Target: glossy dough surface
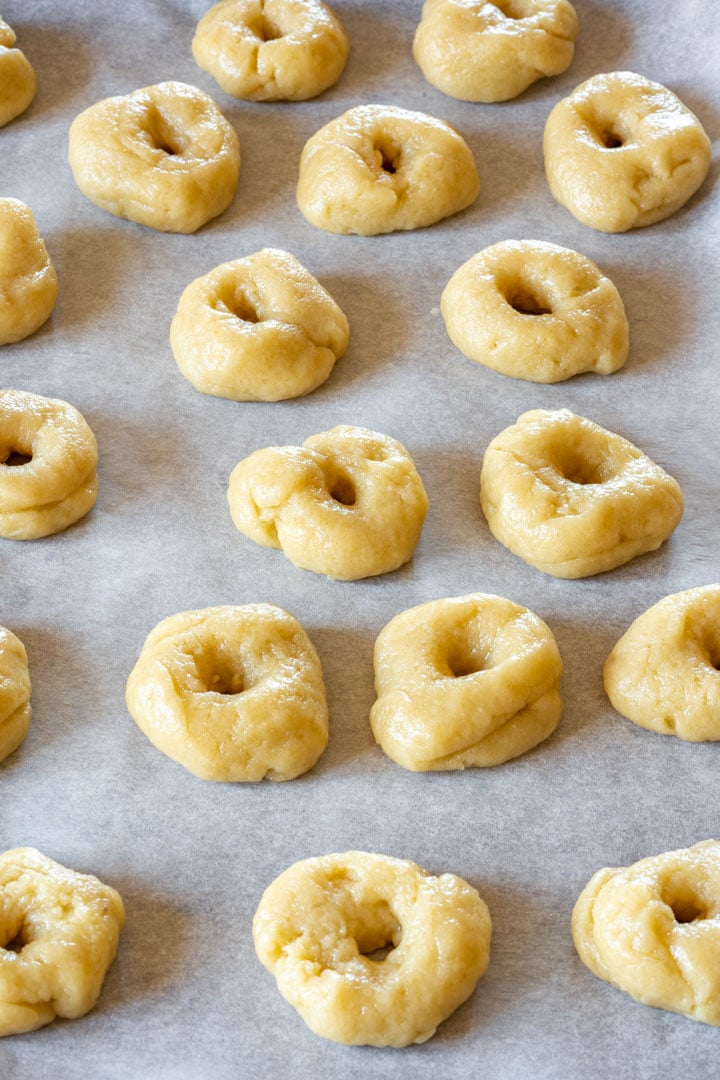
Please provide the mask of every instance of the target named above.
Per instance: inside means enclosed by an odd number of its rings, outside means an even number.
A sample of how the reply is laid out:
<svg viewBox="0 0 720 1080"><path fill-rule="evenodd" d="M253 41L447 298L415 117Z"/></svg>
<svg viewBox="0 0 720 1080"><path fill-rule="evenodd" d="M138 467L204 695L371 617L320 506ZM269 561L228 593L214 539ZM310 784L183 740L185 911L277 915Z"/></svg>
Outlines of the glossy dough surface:
<svg viewBox="0 0 720 1080"><path fill-rule="evenodd" d="M264 249L249 256L223 264L190 284L183 294L171 326L170 340L175 359L183 375L201 392L235 400L277 401L309 393L327 379L337 359L344 354L350 333L346 317L326 290L290 253L277 249Z"/></svg>
<svg viewBox="0 0 720 1080"><path fill-rule="evenodd" d="M516 97L538 79L559 74L567 69L573 58L578 22L574 7L565 0L448 0L426 0L414 39L413 54L426 79L443 93L458 99L475 102L496 102Z"/></svg>
<svg viewBox="0 0 720 1080"><path fill-rule="evenodd" d="M344 1044L400 1047L430 1039L437 1027L471 994L489 962L491 923L489 910L474 888L452 873L433 877L412 862L375 854L354 851L313 858L296 863L278 877L263 894L252 925L257 957L275 976L279 991L317 1035ZM389 947L386 959L374 958L372 954Z"/></svg>
<svg viewBox="0 0 720 1080"><path fill-rule="evenodd" d="M183 612L162 621L148 636L126 686L127 709L142 731L158 749L201 779L239 782L292 779L311 768L326 748L328 733L328 716L322 671L318 655L299 622L287 612L271 604L248 604Z"/></svg>
<svg viewBox="0 0 720 1080"><path fill-rule="evenodd" d="M372 708L370 722L377 742L393 761L412 771L463 769L474 766L494 766L524 753L548 737L558 724L563 706L559 692L562 664L554 637L545 623L533 613L505 598L479 593L429 602L399 614L380 632L374 653L377 700Z"/></svg>
<svg viewBox="0 0 720 1080"><path fill-rule="evenodd" d="M0 537L19 540L34 539L62 531L89 512L96 500L98 486L96 468L98 456L94 434L81 414L71 405L61 400L47 398L24 391L0 390Z"/></svg>
<svg viewBox="0 0 720 1080"><path fill-rule="evenodd" d="M342 73L349 51L349 42L341 22L331 9L319 0L221 0L206 13L198 24L192 46L194 58L199 67L209 72L226 92L238 98L258 101L303 100L317 96L336 82Z"/></svg>
<svg viewBox="0 0 720 1080"><path fill-rule="evenodd" d="M690 741L720 741L720 585L714 584L688 590L665 597L637 618L613 648L604 666L604 685L611 702L617 711L642 727Z"/></svg>
<svg viewBox="0 0 720 1080"><path fill-rule="evenodd" d="M21 50L15 47L16 35L10 26L0 17L0 127L4 126L27 109L34 97L36 89L36 80L33 68Z"/></svg>
<svg viewBox="0 0 720 1080"><path fill-rule="evenodd" d="M257 451L239 463L231 473L228 494L231 515L238 530L257 543L281 549L296 566L342 580L352 580L396 570L412 557L420 536L428 504L424 487L407 450L395 439L366 429L343 425L308 438L301 446L272 447Z"/></svg>
<svg viewBox="0 0 720 1080"><path fill-rule="evenodd" d="M471 359L502 374L541 383L556 383L588 370L608 375L623 366L629 350L629 331L624 306L615 286L590 259L572 250L539 241L503 241L479 252L457 270L442 293L441 308L448 334L455 345Z"/></svg>
<svg viewBox="0 0 720 1080"><path fill-rule="evenodd" d="M535 410L522 414L517 421L494 438L485 452L481 476L481 505L493 535L519 557L546 573L563 578L584 577L612 569L645 552L655 550L671 534L683 514L683 498L677 482L629 441L565 409L555 411Z"/></svg>
<svg viewBox="0 0 720 1080"><path fill-rule="evenodd" d="M387 105L364 105L352 109L324 126L306 142L301 158L297 194L298 207L310 223L331 233L371 235L426 227L471 205L481 188L473 154L458 132L444 121L422 114Z"/></svg>
<svg viewBox="0 0 720 1080"><path fill-rule="evenodd" d="M560 101L550 113L544 131L545 172L554 198L584 224L601 231L614 233L654 224L674 214L695 193L707 175L711 159L711 143L697 117L667 88L630 71L596 75L576 88L570 96Z"/></svg>
<svg viewBox="0 0 720 1080"><path fill-rule="evenodd" d="M123 903L117 892L94 877L68 869L32 848L17 848L0 855L0 1030L1 1037L31 1031L52 1022L56 1016L71 1019L86 1015L97 1002L105 975L115 956L124 918Z"/></svg>
<svg viewBox="0 0 720 1080"><path fill-rule="evenodd" d="M33 333L48 319L54 308L58 292L58 282L56 273L30 208L18 200L9 198L0 198L0 345L19 341Z"/></svg>
<svg viewBox="0 0 720 1080"><path fill-rule="evenodd" d="M113 214L162 231L191 233L226 209L235 193L241 168L238 136L210 97L195 87L179 82L164 82L126 95L106 99L85 110L74 121L70 129L69 160L77 186L96 205Z"/></svg>
<svg viewBox="0 0 720 1080"><path fill-rule="evenodd" d="M9 756L23 741L27 733L31 716L31 708L30 701L31 685L26 650L21 641L9 630L0 626L0 762Z"/></svg>
<svg viewBox="0 0 720 1080"><path fill-rule="evenodd" d="M595 874L581 894L573 912L572 933L579 956L592 973L644 1004L676 1012L707 1024L720 1025L720 841L708 840L687 848L644 859L628 867L602 869Z"/></svg>

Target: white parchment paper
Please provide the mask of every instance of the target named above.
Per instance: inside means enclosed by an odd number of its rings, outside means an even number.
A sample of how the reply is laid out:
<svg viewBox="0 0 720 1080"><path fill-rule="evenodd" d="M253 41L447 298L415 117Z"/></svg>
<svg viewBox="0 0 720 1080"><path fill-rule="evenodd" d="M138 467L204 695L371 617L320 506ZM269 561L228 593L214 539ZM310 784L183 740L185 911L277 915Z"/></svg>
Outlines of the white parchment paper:
<svg viewBox="0 0 720 1080"><path fill-rule="evenodd" d="M62 294L52 320L32 338L0 350L0 384L67 399L81 410L97 434L101 454L99 503L89 517L67 532L35 543L0 543L0 619L27 643L35 710L27 742L0 767L1 849L27 844L118 887L127 905L127 925L97 1008L84 1019L1 1041L0 1078L14 1080L42 1077L171 1080L284 1077L461 1078L714 1077L720 1057L719 1031L644 1007L591 976L574 953L568 925L574 900L594 870L720 835L718 796L719 745L691 745L640 730L613 712L602 690L601 669L608 650L633 618L667 593L718 580L718 226L714 169L698 195L672 219L649 229L612 237L584 228L552 200L543 175L542 126L553 104L593 73L628 68L667 84L696 112L714 140L718 134L718 40L709 5L701 0L576 0L582 29L572 69L502 106L467 105L444 96L425 83L410 54L420 0L336 0L353 45L341 83L317 100L299 104L255 105L235 102L194 65L189 46L204 0L6 0L3 10L38 75L39 91L30 111L0 132L0 192L32 206L59 273ZM491 907L494 929L491 966L471 998L427 1044L401 1051L338 1047L311 1035L254 956L251 917L266 884L296 859L351 847L411 858L433 872L454 871L474 883ZM123 686L147 633L162 617L189 608L251 601L276 602L300 618L321 653L331 709L330 747L312 773L287 785L216 785L198 780L154 749L125 712ZM394 765L375 747L367 719L373 699L372 645L379 629L401 610L426 600L475 590L498 592L537 611L555 631L565 663L563 720L556 734L533 753L493 770L415 776ZM517 559L491 538L478 504L479 469L487 442L527 408L567 406L630 438L679 479L687 500L684 521L662 549L603 576L575 582L552 580ZM226 479L237 460L263 445L294 442L341 422L372 427L400 439L414 455L432 504L415 560L397 574L343 585L297 570L280 554L245 541L232 526L225 500ZM596 260L622 291L631 324L631 356L623 372L544 387L500 377L464 359L447 339L438 307L441 290L459 264L486 245L506 238L538 238L574 248ZM336 297L351 323L351 346L327 383L308 398L279 404L239 404L199 395L178 373L168 343L169 323L184 285L221 262L273 245L291 250ZM239 191L228 211L193 236L164 235L98 211L75 188L66 159L68 124L88 104L169 78L195 83L213 96L238 131L244 156ZM464 134L478 160L483 192L470 210L421 232L364 239L326 235L307 224L294 204L297 164L304 141L349 106L391 102L446 118Z"/></svg>

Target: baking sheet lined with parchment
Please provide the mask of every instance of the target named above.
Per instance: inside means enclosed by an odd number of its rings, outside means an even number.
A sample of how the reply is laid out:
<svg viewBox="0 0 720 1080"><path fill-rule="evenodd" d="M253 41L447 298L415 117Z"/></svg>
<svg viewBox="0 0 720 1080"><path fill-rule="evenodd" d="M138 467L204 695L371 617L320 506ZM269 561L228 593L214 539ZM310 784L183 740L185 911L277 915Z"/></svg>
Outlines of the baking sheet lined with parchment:
<svg viewBox="0 0 720 1080"><path fill-rule="evenodd" d="M30 204L58 270L61 292L55 315L41 331L0 354L0 384L66 399L81 410L97 435L101 455L99 503L84 521L54 538L0 546L1 618L27 645L33 684L33 721L26 743L0 767L0 845L28 845L117 887L126 902L127 924L97 1007L89 1016L0 1042L2 1080L47 1076L181 1080L277 1077L423 1077L646 1078L681 1070L696 1080L716 1075L719 1031L639 1004L591 976L574 953L568 925L573 902L593 871L720 835L717 744L688 744L641 730L614 713L602 690L601 666L630 620L667 593L718 580L717 167L687 207L658 226L614 237L591 231L553 202L542 171L542 128L553 103L595 72L630 69L670 86L718 137L718 35L701 0L576 0L581 34L572 68L503 105L471 105L447 98L425 83L410 54L421 3L336 0L353 46L346 72L333 90L305 104L254 105L231 100L192 61L190 43L204 0L26 0L7 0L2 13L37 72L39 91L29 111L0 132L0 193ZM491 907L494 930L490 968L475 992L427 1044L399 1051L335 1046L311 1034L254 956L251 917L266 884L296 859L353 847L412 859L434 873L452 870L472 882ZM322 656L331 716L329 748L311 773L289 784L220 785L199 781L153 748L124 710L124 683L147 634L162 617L191 608L254 601L276 602L300 619ZM378 631L398 612L423 601L472 591L497 592L535 610L554 629L565 664L563 719L557 733L532 753L496 769L416 776L397 767L374 745L367 719L373 696L372 646ZM526 566L491 538L477 501L482 452L496 433L531 407L568 407L629 438L677 478L687 500L684 520L663 548L611 573L580 581L558 581ZM258 547L235 532L226 506L226 481L236 461L264 445L294 443L341 422L370 427L398 438L412 453L429 494L430 510L414 560L396 574L339 584L296 569L278 552ZM622 292L632 329L626 369L608 378L587 375L553 387L506 379L465 360L449 342L439 312L439 295L453 271L476 251L501 239L543 239L581 251L600 264ZM287 248L327 287L350 319L351 345L325 385L307 398L275 404L236 403L200 395L178 374L167 336L182 288L213 266L266 246ZM67 131L74 116L96 100L171 78L193 83L212 95L237 130L244 155L239 190L228 211L193 236L165 235L104 214L78 193L67 165ZM387 102L441 116L459 128L476 155L483 190L471 209L421 232L366 238L326 235L306 223L295 206L294 189L301 146L318 127L354 105Z"/></svg>

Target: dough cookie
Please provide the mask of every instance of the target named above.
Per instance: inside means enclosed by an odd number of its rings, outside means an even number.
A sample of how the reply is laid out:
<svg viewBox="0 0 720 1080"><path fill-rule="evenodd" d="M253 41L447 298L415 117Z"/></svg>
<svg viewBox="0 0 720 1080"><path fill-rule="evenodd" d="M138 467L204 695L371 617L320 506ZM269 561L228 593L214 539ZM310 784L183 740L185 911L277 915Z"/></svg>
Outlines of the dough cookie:
<svg viewBox="0 0 720 1080"><path fill-rule="evenodd" d="M141 730L159 750L203 780L249 782L265 779L290 780L312 768L328 743L328 716L322 670L317 653L299 622L287 612L270 604L249 604L184 612L164 620L148 635L139 659L128 679L126 694L127 708Z"/></svg>
<svg viewBox="0 0 720 1080"><path fill-rule="evenodd" d="M720 841L709 840L690 847L644 859L628 867L602 869L595 874L581 894L573 911L572 932L578 955L592 973L646 1005L676 1012L707 1024L720 1025Z"/></svg>
<svg viewBox="0 0 720 1080"><path fill-rule="evenodd" d="M481 506L493 535L516 555L546 573L561 578L579 578L607 571L659 546L670 535L682 517L683 501L678 483L629 441L566 409L554 411L535 410L522 414L516 423L494 438L485 453L481 476Z"/></svg>
<svg viewBox="0 0 720 1080"><path fill-rule="evenodd" d="M530 240L501 242L485 249L459 267L442 293L441 308L448 334L455 345L469 358L504 375L541 383L557 383L587 370L609 375L624 365L629 349L629 331L624 306L615 286L590 259L574 251L548 243Z"/></svg>
<svg viewBox="0 0 720 1080"><path fill-rule="evenodd" d="M237 464L230 477L228 500L233 521L240 532L261 545L280 548L295 566L341 580L350 580L387 573L399 568L411 558L418 543L428 505L427 495L409 453L399 442L385 435L353 426L339 426L308 438L301 446L272 447L257 451Z"/></svg>
<svg viewBox="0 0 720 1080"><path fill-rule="evenodd" d="M56 273L29 207L16 199L0 198L0 345L16 342L29 336L45 323L54 309L58 292L58 282Z"/></svg>
<svg viewBox="0 0 720 1080"><path fill-rule="evenodd" d="M98 457L95 437L82 415L69 403L18 390L0 390L0 537L18 540L35 539L62 531L87 514L96 501L98 486L96 468Z"/></svg>
<svg viewBox="0 0 720 1080"><path fill-rule="evenodd" d="M631 72L616 72L593 76L555 106L546 123L544 137L545 169L552 196L584 224L600 231L613 233L651 225L672 215L690 199L706 177L711 161L711 144L697 117L667 88Z"/></svg>
<svg viewBox="0 0 720 1080"><path fill-rule="evenodd" d="M124 918L123 904L118 892L95 877L70 870L32 848L18 848L0 854L0 1036L29 1032L50 1023L57 1017L75 1019L88 1013L97 1002L105 975L115 956Z"/></svg>
<svg viewBox="0 0 720 1080"><path fill-rule="evenodd" d="M471 102L498 102L516 97L539 78L561 74L572 62L578 29L577 15L571 4L563 0L426 0L414 39L413 54L426 79L439 90L452 97Z"/></svg>
<svg viewBox="0 0 720 1080"><path fill-rule="evenodd" d="M0 16L0 127L4 126L27 109L34 97L36 90L36 78L33 68L21 50L13 47L16 41L16 35L10 26Z"/></svg>
<svg viewBox="0 0 720 1080"><path fill-rule="evenodd" d="M319 0L222 0L211 8L199 22L192 45L193 55L198 66L211 74L226 92L237 98L256 101L303 100L315 97L336 83L345 67L350 45L341 22L330 8Z"/></svg>
<svg viewBox="0 0 720 1080"><path fill-rule="evenodd" d="M344 1044L400 1047L429 1040L438 1026L471 994L489 962L491 923L488 909L474 888L453 873L434 878L412 862L375 854L354 851L303 860L282 873L264 893L252 924L257 957L277 980L278 989L316 1035Z"/></svg>
<svg viewBox="0 0 720 1080"><path fill-rule="evenodd" d="M0 762L9 756L23 741L27 733L31 716L31 708L30 701L31 685L26 650L21 641L8 629L0 626Z"/></svg>
<svg viewBox="0 0 720 1080"><path fill-rule="evenodd" d="M90 107L77 117L70 128L69 160L77 186L96 205L113 214L161 231L192 233L228 208L236 190L240 171L240 150L237 135L211 98L195 87L179 82L165 82L122 96L108 98Z"/></svg>
<svg viewBox="0 0 720 1080"><path fill-rule="evenodd" d="M715 584L692 589L665 597L636 619L614 647L604 666L604 687L615 709L639 726L690 741L720 741L720 585Z"/></svg>
<svg viewBox="0 0 720 1080"><path fill-rule="evenodd" d="M308 222L330 233L371 235L425 227L468 207L478 195L480 183L472 152L457 131L445 122L423 114L385 105L365 105L350 110L321 128L306 144L301 157L297 194L298 206Z"/></svg>
<svg viewBox="0 0 720 1080"><path fill-rule="evenodd" d="M346 317L330 295L292 255L279 249L264 249L245 258L227 262L190 284L183 294L171 326L170 338L173 354L182 373L200 392L234 400L276 401L308 394L324 382L347 347L349 331Z"/></svg>
<svg viewBox="0 0 720 1080"><path fill-rule="evenodd" d="M370 723L377 742L391 759L411 771L446 770L496 765L523 754L548 737L559 723L563 703L559 692L562 664L553 634L544 622L530 611L502 597L478 593L426 603L397 615L379 634L374 653L377 700L371 710Z"/></svg>

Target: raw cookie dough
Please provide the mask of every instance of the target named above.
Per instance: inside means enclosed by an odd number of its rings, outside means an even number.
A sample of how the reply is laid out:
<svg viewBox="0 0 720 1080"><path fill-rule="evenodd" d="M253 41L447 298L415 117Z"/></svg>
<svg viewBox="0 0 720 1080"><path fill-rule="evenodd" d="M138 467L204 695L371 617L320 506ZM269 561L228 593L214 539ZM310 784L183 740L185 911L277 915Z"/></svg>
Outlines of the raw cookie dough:
<svg viewBox="0 0 720 1080"><path fill-rule="evenodd" d="M560 74L568 68L573 58L578 22L574 7L565 0L427 0L414 38L413 54L426 79L439 90L452 97L471 102L498 102L516 97L539 78Z"/></svg>
<svg viewBox="0 0 720 1080"><path fill-rule="evenodd" d="M31 716L31 708L30 701L31 685L26 650L21 641L9 630L0 626L0 762L9 756L23 741L27 733Z"/></svg>
<svg viewBox="0 0 720 1080"><path fill-rule="evenodd" d="M10 26L0 17L0 127L4 126L27 109L34 97L36 90L36 80L34 70L22 51L15 47L16 35Z"/></svg>
<svg viewBox="0 0 720 1080"><path fill-rule="evenodd" d="M105 99L85 110L74 121L70 129L69 160L77 186L96 205L112 214L162 231L192 233L225 210L234 196L240 172L240 150L237 135L210 97L195 87L179 82L164 82L126 95Z"/></svg>
<svg viewBox="0 0 720 1080"><path fill-rule="evenodd" d="M411 771L446 770L496 765L523 754L548 737L559 723L563 703L559 692L562 664L553 633L537 615L505 598L478 593L433 601L400 613L379 633L374 653L377 700L371 710L370 723L377 742L391 759Z"/></svg>
<svg viewBox="0 0 720 1080"><path fill-rule="evenodd" d="M600 231L615 233L654 224L674 214L701 187L711 163L711 143L698 119L669 89L630 71L594 75L554 107L546 123L544 137L545 170L552 195L582 223Z"/></svg>
<svg viewBox="0 0 720 1080"><path fill-rule="evenodd" d="M672 532L682 517L683 501L678 483L629 441L564 408L556 411L531 410L493 439L485 453L481 476L480 502L492 534L513 553L544 572L560 578L578 578L600 573L621 565L640 554L657 549Z"/></svg>
<svg viewBox="0 0 720 1080"><path fill-rule="evenodd" d="M105 975L115 956L124 918L123 904L118 892L95 877L70 870L32 848L17 848L0 855L0 1036L29 1032L52 1022L57 1017L75 1019L88 1013L97 1002Z"/></svg>
<svg viewBox="0 0 720 1080"><path fill-rule="evenodd" d="M642 727L689 741L720 741L720 584L714 584L688 590L665 597L636 619L614 647L604 666L604 687L616 711Z"/></svg>
<svg viewBox="0 0 720 1080"><path fill-rule="evenodd" d="M426 1041L452 1012L470 996L489 963L491 922L487 907L474 888L453 873L434 877L412 862L365 852L354 851L301 860L283 873L265 890L252 925L257 956L276 978L279 991L317 1035L342 1044L401 1047Z"/></svg>
<svg viewBox="0 0 720 1080"><path fill-rule="evenodd" d="M184 291L171 326L170 338L173 354L183 375L201 392L235 400L276 401L307 394L323 383L347 348L349 329L346 317L330 295L293 255L278 249L264 249L249 256L223 264L190 284Z"/></svg>
<svg viewBox="0 0 720 1080"><path fill-rule="evenodd" d="M82 415L67 402L17 390L0 390L0 537L17 540L35 539L62 531L87 514L96 501L98 486L96 467L98 458L96 438Z"/></svg>
<svg viewBox="0 0 720 1080"><path fill-rule="evenodd" d="M481 186L472 152L457 131L445 122L426 115L387 105L363 105L352 109L325 125L306 143L301 157L297 194L298 206L308 222L330 233L371 235L426 227L469 206L477 196Z"/></svg>
<svg viewBox="0 0 720 1080"><path fill-rule="evenodd" d="M192 45L193 55L198 66L211 74L226 92L238 98L256 101L304 100L317 96L337 82L344 68L349 51L349 42L339 18L328 6L318 0L221 0L206 13L198 24Z"/></svg>
<svg viewBox="0 0 720 1080"><path fill-rule="evenodd" d="M328 712L319 656L299 622L287 612L271 604L248 604L184 612L163 620L147 638L126 686L127 709L142 731L159 750L203 780L249 782L265 779L291 780L310 769L325 749L328 736Z"/></svg>
<svg viewBox="0 0 720 1080"><path fill-rule="evenodd" d="M582 372L612 373L624 365L629 349L629 331L624 306L616 288L591 260L574 251L538 240L499 242L473 256L457 270L442 293L441 308L448 334L455 345L469 358L504 375L541 383L556 383Z"/></svg>
<svg viewBox="0 0 720 1080"><path fill-rule="evenodd" d="M237 464L230 477L228 497L232 518L239 531L261 545L280 548L295 566L344 581L387 573L400 567L411 558L419 540L428 505L425 489L407 450L393 438L363 428L342 425L308 438L301 446L272 447L257 451Z"/></svg>
<svg viewBox="0 0 720 1080"><path fill-rule="evenodd" d="M582 892L572 914L572 934L579 956L592 973L644 1004L676 1012L707 1024L720 1025L720 841L708 840L691 847L646 858L628 867L606 868L597 872Z"/></svg>
<svg viewBox="0 0 720 1080"><path fill-rule="evenodd" d="M0 345L16 342L28 337L44 324L54 309L58 292L58 282L56 273L30 208L19 200L0 197Z"/></svg>

